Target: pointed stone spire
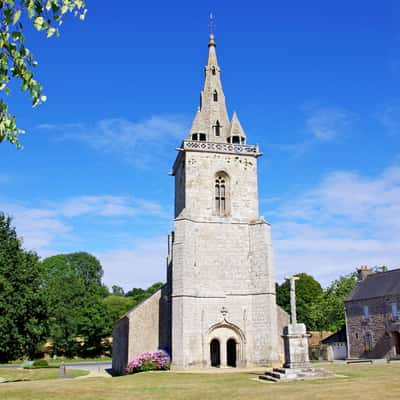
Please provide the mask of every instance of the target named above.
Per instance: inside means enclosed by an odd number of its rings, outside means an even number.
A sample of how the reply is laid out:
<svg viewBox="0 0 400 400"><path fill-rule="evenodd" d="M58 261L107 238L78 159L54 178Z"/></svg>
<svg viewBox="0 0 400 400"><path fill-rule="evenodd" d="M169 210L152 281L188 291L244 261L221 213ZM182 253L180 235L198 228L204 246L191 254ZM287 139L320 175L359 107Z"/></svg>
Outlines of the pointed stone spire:
<svg viewBox="0 0 400 400"><path fill-rule="evenodd" d="M237 143L244 144L246 141L246 136L244 131L241 125L236 112L234 112L232 117L228 138L228 142L231 143Z"/></svg>
<svg viewBox="0 0 400 400"><path fill-rule="evenodd" d="M218 67L218 65L216 53L216 48L215 39L213 34L211 34L210 33L208 46L209 48L208 62L207 65L210 66L214 66Z"/></svg>
<svg viewBox="0 0 400 400"><path fill-rule="evenodd" d="M212 142L222 142L227 143L227 139L230 127L228 115L225 102L225 99L220 78L220 69L217 60L215 39L213 34L210 34L208 46L208 61L205 70L205 78L204 87L200 95L200 108L194 119L190 133L190 139L195 140L205 140ZM199 133L205 133L205 138L202 134L201 139ZM197 139L194 139L196 136L192 136L197 133ZM194 131L201 129L204 131L200 131Z"/></svg>

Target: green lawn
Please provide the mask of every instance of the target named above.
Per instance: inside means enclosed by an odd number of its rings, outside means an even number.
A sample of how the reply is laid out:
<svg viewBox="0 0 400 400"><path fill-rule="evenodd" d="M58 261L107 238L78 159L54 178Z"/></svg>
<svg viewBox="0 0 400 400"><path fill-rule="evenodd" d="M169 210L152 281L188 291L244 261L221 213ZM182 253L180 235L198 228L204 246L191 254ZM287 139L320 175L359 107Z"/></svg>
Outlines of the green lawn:
<svg viewBox="0 0 400 400"><path fill-rule="evenodd" d="M54 399L71 400L93 399L100 400L126 400L130 399L141 400L153 399L178 400L182 399L189 400L195 399L242 400L311 400L351 400L357 399L370 400L384 399L389 400L400 399L400 364L377 365L330 365L325 368L342 376L335 378L284 383L270 383L253 380L259 375L255 372L219 373L189 373L151 372L109 379L105 378L91 378L79 380L64 380L21 382L0 384L0 399L5 400L9 399L50 400Z"/></svg>
<svg viewBox="0 0 400 400"><path fill-rule="evenodd" d="M31 381L42 380L55 379L59 378L59 372L58 368L51 368L29 369L9 368L5 369L1 368L0 371L0 378L4 378L7 382L22 381ZM75 377L87 375L88 373L87 371L79 370L75 370L67 369L67 374ZM1 387L0 390L1 393Z"/></svg>
<svg viewBox="0 0 400 400"><path fill-rule="evenodd" d="M99 356L101 357L89 358L83 358L79 357L73 358L58 357L55 359L50 359L46 360L48 361L50 365L58 365L62 363L71 363L92 362L110 362L112 361L111 357L103 356ZM12 361L4 364L0 363L0 365L19 365L26 361L27 360L15 360L17 361Z"/></svg>

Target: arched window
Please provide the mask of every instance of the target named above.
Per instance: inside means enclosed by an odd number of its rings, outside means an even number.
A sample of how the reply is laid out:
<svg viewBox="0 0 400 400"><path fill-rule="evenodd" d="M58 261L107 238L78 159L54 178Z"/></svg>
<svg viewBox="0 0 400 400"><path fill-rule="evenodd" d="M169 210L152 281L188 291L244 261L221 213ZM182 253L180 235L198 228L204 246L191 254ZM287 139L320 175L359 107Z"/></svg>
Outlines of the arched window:
<svg viewBox="0 0 400 400"><path fill-rule="evenodd" d="M215 183L215 211L218 216L226 216L228 211L228 178L227 174L223 172L219 172L216 176Z"/></svg>
<svg viewBox="0 0 400 400"><path fill-rule="evenodd" d="M213 127L214 135L216 136L220 136L221 132L221 126L218 120L217 120L215 125Z"/></svg>
<svg viewBox="0 0 400 400"><path fill-rule="evenodd" d="M218 92L215 90L214 89L213 96L213 101L216 102L218 101Z"/></svg>

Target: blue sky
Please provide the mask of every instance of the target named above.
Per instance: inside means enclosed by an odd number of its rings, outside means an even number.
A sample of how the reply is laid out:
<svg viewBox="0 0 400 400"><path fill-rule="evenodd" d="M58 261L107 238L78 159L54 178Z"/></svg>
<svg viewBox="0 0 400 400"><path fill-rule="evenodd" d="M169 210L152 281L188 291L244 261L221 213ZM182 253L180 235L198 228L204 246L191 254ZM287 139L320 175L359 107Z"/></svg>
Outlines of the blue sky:
<svg viewBox="0 0 400 400"><path fill-rule="evenodd" d="M260 212L272 223L278 281L289 273L304 272L312 274L324 284L362 264L400 267L400 3L393 1L302 1L267 2L250 0L244 3L223 1L184 2L176 1L123 2L112 9L107 1L88 1L88 14L84 23L69 17L63 24L60 37L47 39L40 33L28 29L26 43L39 61L36 75L43 85L48 102L32 110L28 97L15 89L8 100L12 111L17 114L19 123L28 133L21 138L24 148L20 151L7 144L0 144L0 209L14 217L14 223L27 248L36 250L42 257L62 252L87 251L96 255L103 263L106 285L118 284L126 288L145 286L165 278L166 235L172 229L173 179L168 176L176 154L175 149L186 135L197 107L207 53L209 11L215 14L217 50L229 113L237 111L250 143L258 143L265 155L259 159Z"/></svg>

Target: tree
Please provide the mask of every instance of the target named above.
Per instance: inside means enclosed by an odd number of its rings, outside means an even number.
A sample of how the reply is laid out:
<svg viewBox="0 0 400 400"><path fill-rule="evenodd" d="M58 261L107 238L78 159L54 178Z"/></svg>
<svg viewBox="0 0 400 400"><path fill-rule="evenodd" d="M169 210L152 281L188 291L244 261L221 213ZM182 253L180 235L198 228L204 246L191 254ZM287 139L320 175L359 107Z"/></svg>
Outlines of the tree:
<svg viewBox="0 0 400 400"><path fill-rule="evenodd" d="M77 253L57 255L47 258L42 262L44 278L44 288L49 304L49 315L50 335L53 345L53 353L58 354L64 354L68 356L73 356L80 352L86 355L95 355L101 352L101 340L109 334L110 321L106 311L102 305L103 298L109 294L101 282L103 272L100 262L93 256L87 253ZM78 338L82 339L83 344L79 342Z"/></svg>
<svg viewBox="0 0 400 400"><path fill-rule="evenodd" d="M311 276L305 273L300 273L295 275L301 279L296 281L296 298L297 320L302 323L306 324L307 329L312 330L318 329L318 319L315 318L311 311L319 302L323 292L321 285ZM290 313L290 285L289 281L286 281L277 287L277 304L281 306L286 312Z"/></svg>
<svg viewBox="0 0 400 400"><path fill-rule="evenodd" d="M112 288L112 294L116 296L123 296L125 295L124 290L123 288L117 285L113 285Z"/></svg>
<svg viewBox="0 0 400 400"><path fill-rule="evenodd" d="M114 323L132 308L137 304L132 297L125 297L118 295L113 294L104 298L102 302L104 307L107 311L109 318L111 324L109 328L109 331L111 334Z"/></svg>
<svg viewBox="0 0 400 400"><path fill-rule="evenodd" d="M319 319L320 326L321 330L338 331L345 323L344 300L357 284L357 277L355 272L339 278L331 283L331 285L326 288L320 301L319 306L314 312L315 317Z"/></svg>
<svg viewBox="0 0 400 400"><path fill-rule="evenodd" d="M31 359L35 356L38 346L44 342L48 332L46 303L43 296L41 274L38 258L35 253L26 251L22 248L21 240L17 236L15 229L11 225L11 219L0 212L0 362L7 362L28 355Z"/></svg>
<svg viewBox="0 0 400 400"><path fill-rule="evenodd" d="M34 79L33 70L37 65L32 54L26 46L22 21L31 23L37 31L45 31L47 38L59 34L59 28L66 13L72 13L84 20L87 11L84 0L1 0L0 5L0 90L9 95L11 90L9 84L13 77L21 82L21 91L29 91L33 108L47 99L42 93L42 85ZM5 101L0 98L0 142L6 140L20 147L18 137L23 131L17 127L16 117L11 115Z"/></svg>

